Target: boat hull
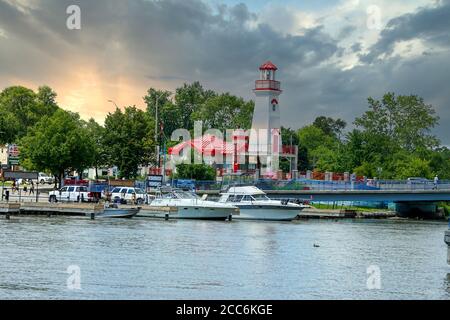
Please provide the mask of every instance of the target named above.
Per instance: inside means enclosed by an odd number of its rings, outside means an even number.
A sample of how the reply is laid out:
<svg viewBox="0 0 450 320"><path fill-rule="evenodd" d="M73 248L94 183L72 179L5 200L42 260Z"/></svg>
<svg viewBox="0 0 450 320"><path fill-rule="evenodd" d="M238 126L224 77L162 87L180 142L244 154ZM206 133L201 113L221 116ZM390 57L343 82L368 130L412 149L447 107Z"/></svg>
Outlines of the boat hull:
<svg viewBox="0 0 450 320"><path fill-rule="evenodd" d="M273 207L266 207L242 206L238 206L240 210L240 214L236 216L233 216L233 219L240 220L251 220L274 221L291 221L297 218L303 208Z"/></svg>
<svg viewBox="0 0 450 320"><path fill-rule="evenodd" d="M103 218L131 218L137 215L139 211L140 210L136 208L130 209L123 209L107 208L101 213L97 215L95 217L100 219Z"/></svg>
<svg viewBox="0 0 450 320"><path fill-rule="evenodd" d="M191 207L187 208L178 208L178 219L189 219L210 220L226 220L232 215L234 210L230 210L229 208L202 208Z"/></svg>
<svg viewBox="0 0 450 320"><path fill-rule="evenodd" d="M178 207L175 211L171 210L157 212L159 207L147 206L149 207L143 207L139 213L137 217L143 217L169 219L182 219L205 220L217 220L224 221L230 218L234 214L236 209L224 208L208 208L202 207L188 206Z"/></svg>

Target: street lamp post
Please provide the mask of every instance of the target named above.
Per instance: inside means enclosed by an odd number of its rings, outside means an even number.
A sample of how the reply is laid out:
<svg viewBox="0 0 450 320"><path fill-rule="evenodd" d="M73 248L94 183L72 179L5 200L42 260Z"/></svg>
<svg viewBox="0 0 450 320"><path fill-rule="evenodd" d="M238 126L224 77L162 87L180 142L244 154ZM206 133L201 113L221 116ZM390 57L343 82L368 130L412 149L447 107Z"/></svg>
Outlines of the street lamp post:
<svg viewBox="0 0 450 320"><path fill-rule="evenodd" d="M159 104L159 100L163 95L165 93L161 93L158 95L156 95L155 100L155 143L157 144L156 147L156 153L157 167L159 170L160 164L160 147L158 143L158 120ZM164 173L163 171L163 175L164 177Z"/></svg>
<svg viewBox="0 0 450 320"><path fill-rule="evenodd" d="M107 101L113 104L114 104L117 109L120 109L116 103L112 100L109 100Z"/></svg>
<svg viewBox="0 0 450 320"><path fill-rule="evenodd" d="M157 167L159 170L160 163L159 152L158 133L158 111L159 101L160 95L158 96L156 96L155 107L155 137L156 149L156 153Z"/></svg>

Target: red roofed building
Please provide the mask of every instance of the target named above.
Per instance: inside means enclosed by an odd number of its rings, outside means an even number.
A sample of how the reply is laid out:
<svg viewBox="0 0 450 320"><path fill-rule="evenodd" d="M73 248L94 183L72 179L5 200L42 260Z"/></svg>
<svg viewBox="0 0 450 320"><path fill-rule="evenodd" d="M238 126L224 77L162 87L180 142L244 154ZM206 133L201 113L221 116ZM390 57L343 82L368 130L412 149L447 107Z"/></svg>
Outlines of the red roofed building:
<svg viewBox="0 0 450 320"><path fill-rule="evenodd" d="M175 156L179 161L188 160L192 155L192 151L203 156L203 162L207 164L215 166L222 174L226 172L230 173L249 168L245 165L249 162L244 159L240 161L245 163L238 165L239 157L245 157L248 152L248 133L244 130L236 130L232 137L232 141L227 141L221 137L218 137L210 134L206 134L197 138L182 142L173 147L168 150L169 154L174 160Z"/></svg>
<svg viewBox="0 0 450 320"><path fill-rule="evenodd" d="M169 149L173 166L183 160L192 160L192 151L203 157L203 162L213 166L222 173L231 173L236 172L253 173L259 169L264 176L263 170L269 176L279 175L278 162L280 157L290 158L291 167L294 171L297 166L297 146L287 147L282 145L281 133L279 97L282 92L280 82L276 80L277 66L269 60L260 66L260 78L256 80L254 92L256 96L252 125L252 130L248 131L240 129L235 130L230 141L226 141L223 137L219 137L209 134L183 142Z"/></svg>

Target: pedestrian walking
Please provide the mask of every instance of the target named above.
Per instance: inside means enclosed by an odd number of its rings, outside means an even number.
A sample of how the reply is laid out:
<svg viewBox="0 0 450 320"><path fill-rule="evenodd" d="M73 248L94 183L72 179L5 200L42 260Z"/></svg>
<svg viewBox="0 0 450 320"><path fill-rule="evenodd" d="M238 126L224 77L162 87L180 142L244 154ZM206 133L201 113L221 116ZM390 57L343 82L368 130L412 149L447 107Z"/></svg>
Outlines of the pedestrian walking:
<svg viewBox="0 0 450 320"><path fill-rule="evenodd" d="M434 189L436 190L438 189L439 179L438 175L436 175L434 179Z"/></svg>
<svg viewBox="0 0 450 320"><path fill-rule="evenodd" d="M31 182L31 183L29 191L29 195L33 194L33 195L35 194L34 187L34 183L32 179Z"/></svg>
<svg viewBox="0 0 450 320"><path fill-rule="evenodd" d="M12 183L12 193L16 193L15 192L17 186L15 178Z"/></svg>

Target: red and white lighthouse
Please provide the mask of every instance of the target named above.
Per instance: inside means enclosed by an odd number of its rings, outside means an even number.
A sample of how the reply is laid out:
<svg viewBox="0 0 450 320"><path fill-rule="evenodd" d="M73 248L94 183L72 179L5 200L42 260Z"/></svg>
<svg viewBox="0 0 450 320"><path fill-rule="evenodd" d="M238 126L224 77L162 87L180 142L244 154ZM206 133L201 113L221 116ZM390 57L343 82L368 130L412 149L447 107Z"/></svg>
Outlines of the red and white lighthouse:
<svg viewBox="0 0 450 320"><path fill-rule="evenodd" d="M260 66L260 78L256 80L254 92L256 96L255 102L255 106L252 123L252 129L250 133L249 153L251 162L260 164L260 169L266 169L267 173L278 171L278 163L282 145L281 136L280 114L279 97L282 92L280 82L276 80L276 73L278 69L270 60Z"/></svg>

